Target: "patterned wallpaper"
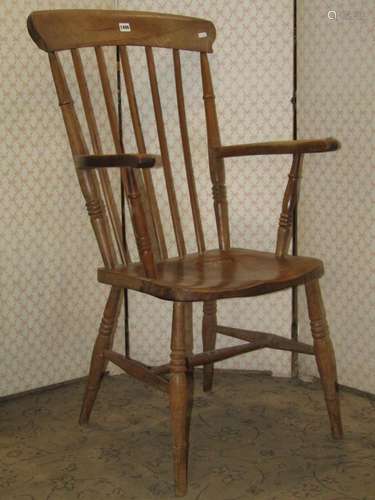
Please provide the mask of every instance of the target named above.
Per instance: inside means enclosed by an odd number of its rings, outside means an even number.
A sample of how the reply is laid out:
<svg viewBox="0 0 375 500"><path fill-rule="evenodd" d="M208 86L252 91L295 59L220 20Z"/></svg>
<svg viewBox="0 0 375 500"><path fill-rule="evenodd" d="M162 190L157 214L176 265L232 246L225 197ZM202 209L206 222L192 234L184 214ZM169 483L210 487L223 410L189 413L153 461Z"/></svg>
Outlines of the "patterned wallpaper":
<svg viewBox="0 0 375 500"><path fill-rule="evenodd" d="M342 149L335 154L314 156L306 160L302 188L300 218L300 252L321 257L325 261L326 276L321 280L332 337L335 343L340 382L375 394L375 350L374 257L375 127L375 61L374 57L375 33L375 5L373 0L341 1L310 0L299 2L299 86L298 99L299 133L300 137L334 135L342 142ZM301 356L301 369L305 374L315 373L314 365ZM308 324L303 319L305 311L301 309L301 329L304 336L308 336Z"/></svg>
<svg viewBox="0 0 375 500"><path fill-rule="evenodd" d="M105 287L95 284L98 254L84 210L83 200L76 180L51 76L46 54L37 49L26 31L26 18L32 10L54 8L103 7L103 0L16 0L3 0L0 4L1 34L0 55L0 68L2 79L0 87L1 139L1 201L2 215L0 219L1 247L1 310L0 395L10 394L82 376L87 372L90 355L106 293Z"/></svg>
<svg viewBox="0 0 375 500"><path fill-rule="evenodd" d="M0 6L2 22L1 71L6 76L1 83L1 114L8 118L1 123L2 182L1 255L1 314L3 345L0 354L0 396L66 380L86 374L90 355L107 289L96 283L96 267L100 262L73 170L62 121L53 88L46 55L36 49L25 29L26 18L31 10L54 8L112 8L116 3L103 0L11 0L4 0ZM223 142L251 141L291 137L292 4L289 0L255 1L136 1L118 2L120 8L167 11L210 18L216 24L218 35L212 62ZM287 159L258 159L228 162L228 183L233 239L236 244L268 249L273 248L281 197L288 167ZM132 354L146 362L163 362L168 357L171 305L133 292L130 297L131 340ZM190 133L202 211L211 228L207 238L210 247L216 244L212 221L212 206L209 184L199 70L195 54L188 54L183 62L183 72L187 75L185 91L188 102ZM290 319L289 292L256 299L231 300L220 304L219 317L222 324L272 330L288 336ZM182 213L186 213L186 191L182 183L182 165L174 95L170 96L173 73L162 49L157 57L168 138ZM222 363L236 368L271 369L277 374L289 375L289 354L263 351ZM149 104L149 88L139 63L136 87L142 102L142 117L150 150L155 146L155 130ZM195 305L196 350L200 348L200 305ZM192 240L193 231L191 221L186 217L183 221L188 240ZM167 216L165 198L159 178L158 185L163 213ZM130 142L125 110L125 142Z"/></svg>
<svg viewBox="0 0 375 500"><path fill-rule="evenodd" d="M149 10L205 17L213 21L218 31L213 53L210 59L223 144L291 137L292 111L290 100L292 93L292 3L288 0L263 2L242 0L217 1L143 0L119 0L119 8ZM289 163L288 159L262 158L227 161L227 184L233 245L272 250L274 246L278 216ZM217 246L208 169L199 58L197 54L185 53L182 60L190 136L200 204L205 228L209 228L207 247ZM171 304L136 293L130 293L130 321L132 353L150 363L168 359L169 351ZM278 332L288 336L290 325L290 293L286 292L266 297L224 301L218 303L218 316L220 324ZM194 234L190 216L179 133L171 54L164 49L157 51L158 76L173 167L176 178L177 194L187 240L194 251ZM135 78L147 143L150 151L158 150L156 131L143 49L134 48L130 52L136 62ZM290 356L287 352L259 351L221 363L222 367L249 369L271 369L278 375L289 375ZM195 350L201 349L200 332L202 304L194 304ZM156 182L164 220L168 222L168 209L162 178ZM124 105L125 142L129 144L130 139L126 125L129 121L127 109ZM219 336L218 346L236 342ZM170 247L175 250L172 229L169 225Z"/></svg>
<svg viewBox="0 0 375 500"><path fill-rule="evenodd" d="M223 143L291 137L292 47L292 4L291 0L215 1L147 0L143 1L73 0L2 0L0 9L2 23L0 71L5 75L0 88L1 128L2 177L1 314L3 348L0 352L0 396L85 375L107 288L96 283L96 268L100 260L83 207L51 81L47 57L34 46L25 29L25 19L31 10L51 8L111 8L117 3L120 8L164 11L211 18L219 34L211 58ZM341 152L307 158L301 199L300 234L301 253L319 256L327 263L323 286L332 335L336 345L340 380L344 384L375 392L374 368L375 350L373 334L374 308L370 298L374 283L370 273L373 244L374 102L374 59L370 56L374 41L374 6L371 0L357 2L354 10L350 1L330 2L329 9L336 10L336 20L328 20L327 1L299 2L299 136L306 137L334 134L344 143ZM227 161L227 180L233 243L257 248L273 249L277 218L289 160L260 158ZM135 292L130 294L131 347L133 356L148 362L163 362L168 357L171 305ZM216 244L206 157L204 120L197 55L185 54L183 60L188 116L194 162L202 211L209 227L208 246ZM289 335L290 299L289 292L261 298L224 301L219 304L219 319L222 324L269 330ZM162 49L156 55L169 144L182 215L187 213L187 208L170 59ZM289 375L289 353L260 351L222 363L226 367L273 370L276 375ZM134 48L130 58L137 59L136 84L147 143L151 151L158 148L144 63ZM200 349L201 305L194 305L196 349ZM161 178L156 180L164 217L168 223L168 210ZM188 242L193 240L193 227L187 215L182 219ZM302 296L301 299L301 335L309 336ZM124 103L125 143L131 144L128 111ZM301 356L301 373L315 373L309 358ZM111 150L104 112L99 117L106 136L106 150ZM96 74L87 54L90 83L95 90ZM108 61L113 61L113 52L107 51ZM120 328L117 348L122 349Z"/></svg>

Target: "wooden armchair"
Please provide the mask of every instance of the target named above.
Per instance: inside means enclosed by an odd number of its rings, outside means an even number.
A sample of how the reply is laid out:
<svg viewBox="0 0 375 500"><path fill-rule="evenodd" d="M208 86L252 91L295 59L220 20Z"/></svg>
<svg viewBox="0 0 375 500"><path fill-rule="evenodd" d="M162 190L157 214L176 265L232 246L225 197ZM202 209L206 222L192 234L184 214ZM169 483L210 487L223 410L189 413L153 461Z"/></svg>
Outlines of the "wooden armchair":
<svg viewBox="0 0 375 500"><path fill-rule="evenodd" d="M288 256L293 211L297 203L303 156L307 153L321 153L337 150L340 144L334 139L287 141L225 146L221 144L208 56L215 38L215 27L209 20L145 12L86 10L35 11L28 17L28 30L35 43L48 54L59 103L66 127L79 181L104 264L98 271L98 280L111 286L93 353L89 375L80 417L81 425L88 422L107 363L111 361L130 375L152 385L169 395L172 427L176 493L183 496L187 490L187 466L188 430L193 370L195 366L204 366L204 390L211 390L214 362L258 349L271 348L315 355L321 378L333 436L339 439L342 435L334 352L329 335L318 279L323 275L323 263L315 258ZM225 180L224 157L288 153L293 160L282 204L275 254L238 248L231 246ZM269 333L219 326L216 319L216 300L221 299L256 296L304 284L306 291L313 341L312 346ZM173 302L170 364L150 367L114 351L112 347L113 337L122 289L132 289ZM180 55L182 50L199 52L207 132L209 165L218 238L218 248L209 251L206 247L194 177L185 106ZM154 57L154 48L170 48L172 53L180 131L197 248L196 253L188 254L181 224L166 136ZM144 46L161 155L147 153L127 49L132 45ZM125 152L109 78L103 46L118 46L122 71L138 153L130 154ZM104 98L114 144L114 154L103 155L99 131L80 53L81 47L94 47ZM134 262L122 236L120 217L111 186L108 168L119 168L127 198L139 257ZM178 255L173 257L168 250L151 171L158 166L163 169ZM59 51L70 51L92 145L91 153L84 137L59 56ZM203 302L204 313L202 329L204 352L193 354L192 333L192 302ZM215 350L216 333L244 340L243 344Z"/></svg>

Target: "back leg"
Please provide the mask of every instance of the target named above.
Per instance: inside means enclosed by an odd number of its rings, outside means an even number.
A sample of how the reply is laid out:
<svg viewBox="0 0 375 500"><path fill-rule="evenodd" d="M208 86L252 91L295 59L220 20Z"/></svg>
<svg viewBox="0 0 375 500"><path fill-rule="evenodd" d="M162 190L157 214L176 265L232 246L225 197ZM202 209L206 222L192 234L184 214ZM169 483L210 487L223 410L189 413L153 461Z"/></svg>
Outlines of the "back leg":
<svg viewBox="0 0 375 500"><path fill-rule="evenodd" d="M173 307L173 313L170 366L171 368L171 375L169 385L169 391L173 448L175 484L176 496L184 496L187 491L188 442L189 434L189 415L190 411L189 406L189 385L187 373L186 331L186 327L189 320L186 313L186 304L174 302Z"/></svg>
<svg viewBox="0 0 375 500"><path fill-rule="evenodd" d="M343 434L342 424L340 410L340 403L339 399L335 356L334 349L329 334L328 325L326 319L325 311L318 279L305 284L308 309L310 320L311 330L314 342L315 356L324 392L328 412L331 426L332 436L337 439L342 438Z"/></svg>
<svg viewBox="0 0 375 500"><path fill-rule="evenodd" d="M106 361L103 355L103 350L110 348L111 342L113 342L113 332L115 328L119 307L118 307L121 294L121 289L116 287L112 287L105 307L97 338L93 349L89 374L79 420L81 425L88 422L97 395L106 366Z"/></svg>
<svg viewBox="0 0 375 500"><path fill-rule="evenodd" d="M187 357L192 356L194 348L193 327L193 303L187 303L184 305L185 327L185 352ZM194 367L190 366L187 366L187 372L186 372L188 391L188 406L186 424L187 455L189 455L190 429L190 425L192 413L193 406L194 388Z"/></svg>
<svg viewBox="0 0 375 500"><path fill-rule="evenodd" d="M217 316L216 314L217 310L216 301L210 302L204 302L203 306L202 335L203 351L211 351L215 349L217 331L216 333L217 320ZM213 383L214 367L214 363L210 363L203 366L203 390L206 392L211 390Z"/></svg>

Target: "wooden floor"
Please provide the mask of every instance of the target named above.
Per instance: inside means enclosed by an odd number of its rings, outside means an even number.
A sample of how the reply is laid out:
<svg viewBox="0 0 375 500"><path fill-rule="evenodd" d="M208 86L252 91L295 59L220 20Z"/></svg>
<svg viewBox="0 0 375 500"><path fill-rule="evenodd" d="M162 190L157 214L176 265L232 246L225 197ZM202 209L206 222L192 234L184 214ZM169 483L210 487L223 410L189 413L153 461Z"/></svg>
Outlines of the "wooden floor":
<svg viewBox="0 0 375 500"><path fill-rule="evenodd" d="M196 378L195 403L192 420L188 500L290 500L306 498L320 500L375 500L375 401L347 392L342 392L342 406L346 437L343 442L332 441L329 436L329 427L320 387L316 384L304 384L263 376L217 372L215 391L208 395L202 393L199 373ZM125 375L105 379L89 427L81 429L77 424L83 387L81 383L0 404L0 499L5 500L62 500L69 499L86 500L117 499L136 500L173 499L172 466L167 398Z"/></svg>

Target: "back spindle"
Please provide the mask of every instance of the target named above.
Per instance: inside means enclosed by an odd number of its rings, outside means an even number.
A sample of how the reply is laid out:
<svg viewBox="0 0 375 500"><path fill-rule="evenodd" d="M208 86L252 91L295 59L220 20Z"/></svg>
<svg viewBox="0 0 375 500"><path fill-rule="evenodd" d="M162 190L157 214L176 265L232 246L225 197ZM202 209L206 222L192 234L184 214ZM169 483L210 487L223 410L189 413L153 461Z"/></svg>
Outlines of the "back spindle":
<svg viewBox="0 0 375 500"><path fill-rule="evenodd" d="M199 253L205 252L205 244L198 199L197 194L193 169L188 130L187 124L183 88L181 66L179 49L173 49L173 57L175 78L177 102L178 108L181 138L187 179L192 212L197 245Z"/></svg>
<svg viewBox="0 0 375 500"><path fill-rule="evenodd" d="M121 168L121 175L129 203L129 207L137 246L140 259L143 265L145 273L147 277L155 277L156 273L155 263L150 241L149 231L143 202L145 198L141 195L140 184L140 173L130 168ZM117 116L105 59L102 47L95 47L95 49L100 77L109 121L116 152L120 154L124 154L124 147L120 136Z"/></svg>
<svg viewBox="0 0 375 500"><path fill-rule="evenodd" d="M176 241L178 253L179 256L184 256L186 253L186 248L179 213L169 155L161 104L159 92L154 58L152 48L148 46L145 47L152 97L158 135L163 166L166 186L168 198Z"/></svg>
<svg viewBox="0 0 375 500"><path fill-rule="evenodd" d="M81 98L89 132L94 153L99 154L103 153L101 142L96 120L91 98L89 91L85 74L79 49L72 49L71 53L76 76L79 87ZM106 169L99 169L98 173L100 180L107 210L111 223L113 232L116 242L121 261L128 264L131 260L127 247L121 232L121 224L119 214L112 190L108 173Z"/></svg>
<svg viewBox="0 0 375 500"><path fill-rule="evenodd" d="M115 250L113 245L107 220L105 214L102 209L102 205L97 177L95 171L89 171L76 169L78 178L86 203L91 222L105 266L110 269L114 267L117 263ZM51 69L59 102L66 128L73 156L88 154L88 150L77 115L75 110L74 105L60 60L58 56L55 52L50 52L49 57Z"/></svg>
<svg viewBox="0 0 375 500"><path fill-rule="evenodd" d="M100 77L106 105L107 112L115 148L117 153L121 154L125 153L125 150L118 124L118 120L109 78L105 59L103 49L102 47L96 47L95 49ZM140 195L139 203L142 204L146 220L146 225L151 243L153 252L158 256L159 254L156 242L156 238L154 232L150 206L148 198L145 192L142 175L140 171L134 171L133 174L135 177Z"/></svg>
<svg viewBox="0 0 375 500"><path fill-rule="evenodd" d="M126 46L120 46L120 57L123 73L133 128L139 153L146 153L146 148L138 108L130 64ZM150 171L146 169L143 172L143 178L150 206L150 210L152 218L152 224L155 236L156 246L160 259L166 259L168 255L159 209L156 198L155 189Z"/></svg>

